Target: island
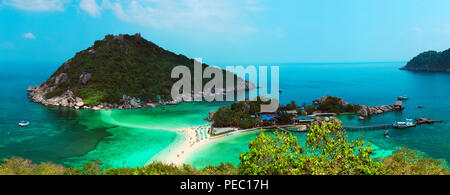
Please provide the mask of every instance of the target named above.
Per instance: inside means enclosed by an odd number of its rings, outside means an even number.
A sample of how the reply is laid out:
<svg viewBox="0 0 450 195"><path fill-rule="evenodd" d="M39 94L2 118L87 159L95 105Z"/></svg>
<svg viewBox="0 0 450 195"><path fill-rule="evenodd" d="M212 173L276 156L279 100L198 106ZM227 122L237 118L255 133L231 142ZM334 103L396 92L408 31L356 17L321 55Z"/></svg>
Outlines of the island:
<svg viewBox="0 0 450 195"><path fill-rule="evenodd" d="M426 72L445 72L450 73L450 49L441 52L431 51L424 52L415 57L411 60L409 61L405 67L401 68L401 70L419 71Z"/></svg>
<svg viewBox="0 0 450 195"><path fill-rule="evenodd" d="M194 68L194 59L190 59L183 55L170 52L143 38L140 33L133 35L106 35L103 40L95 41L94 45L82 51L78 52L75 56L64 63L51 76L48 80L37 86L30 86L27 91L31 101L47 106L71 107L77 109L90 109L94 110L107 109L130 109L180 103L182 100L173 100L171 96L171 88L177 79L171 79L171 72L174 67L181 65L188 67L192 72ZM238 79L243 79L234 75L235 85L234 89L214 89L222 91L232 90L241 91L255 88L254 84L245 80L245 86L237 86ZM211 79L203 79L203 85ZM205 69L209 65L203 64L201 68ZM223 76L227 73L223 70Z"/></svg>

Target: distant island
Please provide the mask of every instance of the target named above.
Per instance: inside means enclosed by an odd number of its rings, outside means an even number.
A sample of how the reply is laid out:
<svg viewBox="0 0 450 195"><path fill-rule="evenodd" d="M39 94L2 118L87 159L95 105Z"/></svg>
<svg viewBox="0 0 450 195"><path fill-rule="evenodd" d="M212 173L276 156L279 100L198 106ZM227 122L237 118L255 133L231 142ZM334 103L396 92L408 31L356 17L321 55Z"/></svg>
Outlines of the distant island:
<svg viewBox="0 0 450 195"><path fill-rule="evenodd" d="M417 71L434 72L446 72L450 73L450 49L447 50L442 52L430 51L424 52L419 55L415 57L410 61L409 61L405 67L401 68L403 70Z"/></svg>
<svg viewBox="0 0 450 195"><path fill-rule="evenodd" d="M187 66L193 73L194 65L194 60L182 55L168 51L145 39L139 33L134 35L106 35L104 39L96 41L93 46L77 53L74 57L67 61L53 73L49 79L36 87L30 86L27 91L31 101L47 106L56 106L98 110L103 109L128 109L157 106L163 104L176 104L180 102L172 99L170 94L172 86L176 80L171 78L171 72L173 68L179 65ZM241 86L230 90L243 90L254 88L254 83L246 82L245 89ZM210 79L203 79L204 84ZM202 68L209 67L203 63ZM235 76L235 80L242 78Z"/></svg>

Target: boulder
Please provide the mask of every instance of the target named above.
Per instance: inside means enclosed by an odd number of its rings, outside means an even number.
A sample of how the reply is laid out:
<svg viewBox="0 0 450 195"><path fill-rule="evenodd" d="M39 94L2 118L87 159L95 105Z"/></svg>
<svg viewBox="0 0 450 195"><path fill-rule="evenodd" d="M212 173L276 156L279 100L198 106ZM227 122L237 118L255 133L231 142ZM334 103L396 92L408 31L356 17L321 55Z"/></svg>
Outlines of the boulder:
<svg viewBox="0 0 450 195"><path fill-rule="evenodd" d="M121 100L120 101L121 106L119 107L120 110L120 107L124 108L122 109L126 109L141 108L142 107L138 100L136 98L125 95L123 95Z"/></svg>
<svg viewBox="0 0 450 195"><path fill-rule="evenodd" d="M89 51L88 49L88 53L92 56L91 57L95 58L96 57L96 53L95 49L90 49Z"/></svg>
<svg viewBox="0 0 450 195"><path fill-rule="evenodd" d="M83 72L80 76L79 80L79 84L84 85L82 86L86 86L88 82L92 76L92 73L88 72Z"/></svg>
<svg viewBox="0 0 450 195"><path fill-rule="evenodd" d="M66 70L70 68L70 65L71 59L67 61L63 64L63 69Z"/></svg>
<svg viewBox="0 0 450 195"><path fill-rule="evenodd" d="M58 84L67 82L71 79L69 77L66 73L62 73L56 77L55 80L55 85L59 85Z"/></svg>
<svg viewBox="0 0 450 195"><path fill-rule="evenodd" d="M215 113L215 111L209 111L209 115L206 120L209 121L213 121L213 117Z"/></svg>
<svg viewBox="0 0 450 195"><path fill-rule="evenodd" d="M28 92L31 92L36 90L36 87L32 86L29 86L27 89Z"/></svg>
<svg viewBox="0 0 450 195"><path fill-rule="evenodd" d="M76 97L75 100L75 104L77 107L81 107L84 106L84 100L83 102L82 98Z"/></svg>

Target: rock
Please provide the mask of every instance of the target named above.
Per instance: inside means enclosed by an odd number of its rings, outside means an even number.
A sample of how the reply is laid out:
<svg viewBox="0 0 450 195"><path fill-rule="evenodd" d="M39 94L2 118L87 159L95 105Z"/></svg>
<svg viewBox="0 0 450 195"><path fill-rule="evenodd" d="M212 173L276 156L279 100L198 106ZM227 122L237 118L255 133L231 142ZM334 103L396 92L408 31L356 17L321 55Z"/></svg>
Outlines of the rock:
<svg viewBox="0 0 450 195"><path fill-rule="evenodd" d="M147 105L146 103L147 107L155 108L157 106L155 104L151 103L147 103Z"/></svg>
<svg viewBox="0 0 450 195"><path fill-rule="evenodd" d="M136 98L125 95L123 95L121 100L120 101L121 106L119 106L119 108L122 107L123 109L127 109L140 108L142 107L138 100Z"/></svg>
<svg viewBox="0 0 450 195"><path fill-rule="evenodd" d="M88 53L92 56L91 57L95 58L96 56L96 51L94 49L90 49L89 51L88 49Z"/></svg>
<svg viewBox="0 0 450 195"><path fill-rule="evenodd" d="M361 108L358 112L357 110L357 114L359 114L361 116L365 117L369 116L368 107L363 105L361 105Z"/></svg>
<svg viewBox="0 0 450 195"><path fill-rule="evenodd" d="M300 125L298 131L303 132L307 131L308 127L305 125Z"/></svg>
<svg viewBox="0 0 450 195"><path fill-rule="evenodd" d="M326 117L324 117L324 121L327 122L331 121L330 120L330 118Z"/></svg>
<svg viewBox="0 0 450 195"><path fill-rule="evenodd" d="M75 104L77 107L81 107L84 106L84 100L83 102L82 98L76 97L75 100Z"/></svg>
<svg viewBox="0 0 450 195"><path fill-rule="evenodd" d="M404 107L402 105L402 101L396 101L394 105L393 104L393 109L391 110L394 110L399 111L404 109Z"/></svg>
<svg viewBox="0 0 450 195"><path fill-rule="evenodd" d="M67 61L63 64L63 69L66 70L70 68L70 65L71 59Z"/></svg>
<svg viewBox="0 0 450 195"><path fill-rule="evenodd" d="M32 86L29 86L27 89L28 92L32 92L37 89L35 88L37 87Z"/></svg>
<svg viewBox="0 0 450 195"><path fill-rule="evenodd" d="M215 113L215 111L209 111L209 115L206 120L209 121L213 121L213 117Z"/></svg>
<svg viewBox="0 0 450 195"><path fill-rule="evenodd" d="M395 111L399 111L405 109L402 107L402 103L401 101L397 101L394 105L386 105L370 107L364 105L360 105L361 108L356 113L363 118L365 118L375 114L382 114L388 112ZM359 120L364 120L362 119L361 119Z"/></svg>
<svg viewBox="0 0 450 195"><path fill-rule="evenodd" d="M64 83L70 80L69 76L65 73L62 73L56 77L55 80L55 85L57 85L61 83Z"/></svg>
<svg viewBox="0 0 450 195"><path fill-rule="evenodd" d="M92 110L97 111L99 111L101 108L97 106L94 106L92 109Z"/></svg>
<svg viewBox="0 0 450 195"><path fill-rule="evenodd" d="M360 115L359 120L365 120L365 119L362 115L361 117Z"/></svg>
<svg viewBox="0 0 450 195"><path fill-rule="evenodd" d="M84 86L86 86L88 82L92 76L92 73L88 72L84 72L80 75L79 82L80 84Z"/></svg>

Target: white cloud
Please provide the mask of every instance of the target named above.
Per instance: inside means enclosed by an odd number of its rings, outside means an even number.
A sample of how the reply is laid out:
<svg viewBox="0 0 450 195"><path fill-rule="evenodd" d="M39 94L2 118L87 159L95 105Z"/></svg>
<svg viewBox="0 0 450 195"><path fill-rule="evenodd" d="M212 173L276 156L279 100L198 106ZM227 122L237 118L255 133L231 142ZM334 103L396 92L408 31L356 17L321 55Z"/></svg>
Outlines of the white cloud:
<svg viewBox="0 0 450 195"><path fill-rule="evenodd" d="M63 11L64 9L64 3L69 1L67 0L4 0L1 5L10 6L11 6L18 9L29 11Z"/></svg>
<svg viewBox="0 0 450 195"><path fill-rule="evenodd" d="M251 32L255 29L245 23L245 12L258 5L256 2L243 4L238 1L206 0L133 0L129 1L113 0L103 0L102 8L112 10L116 16L121 20L146 26L150 26L158 28L175 29L190 29L205 30L221 32L235 32L242 33Z"/></svg>
<svg viewBox="0 0 450 195"><path fill-rule="evenodd" d="M80 4L80 8L85 11L89 14L94 17L96 17L100 15L100 8L96 1L97 0L81 0Z"/></svg>
<svg viewBox="0 0 450 195"><path fill-rule="evenodd" d="M268 9L261 5L261 0L230 0L226 1L220 0L80 0L76 1L68 0L4 0L0 5L11 6L21 10L32 11L64 11L66 4L78 6L82 10L86 12L93 17L98 17L106 10L111 10L118 19L127 22L157 28L172 29L181 31L188 30L221 32L245 34L255 31L254 27L250 25L249 19L249 15L255 12L260 12ZM97 4L101 1L101 5Z"/></svg>
<svg viewBox="0 0 450 195"><path fill-rule="evenodd" d="M31 33L26 33L22 36L24 36L24 38L31 39L35 39L36 37Z"/></svg>

